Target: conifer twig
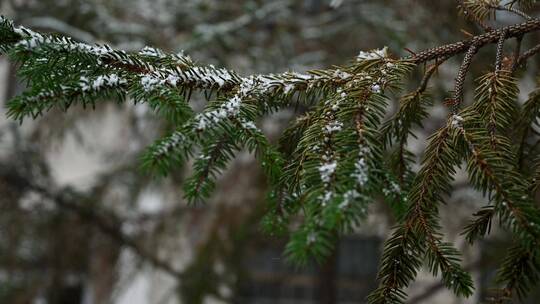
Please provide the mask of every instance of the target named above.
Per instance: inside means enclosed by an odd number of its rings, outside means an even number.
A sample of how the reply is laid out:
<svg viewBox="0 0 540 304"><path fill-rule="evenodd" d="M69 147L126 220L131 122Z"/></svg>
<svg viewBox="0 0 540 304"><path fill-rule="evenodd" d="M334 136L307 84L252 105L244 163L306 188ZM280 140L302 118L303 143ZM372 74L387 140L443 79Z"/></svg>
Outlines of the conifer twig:
<svg viewBox="0 0 540 304"><path fill-rule="evenodd" d="M473 37L469 39L428 49L417 53L414 55L403 58L411 61L416 64L419 64L427 61L446 56L454 56L461 53L467 52L472 45L476 45L477 49L486 45L498 42L501 35L505 30L507 33L506 38L517 37L522 36L527 33L540 30L540 19L533 19L522 23L508 26L482 34Z"/></svg>
<svg viewBox="0 0 540 304"><path fill-rule="evenodd" d="M500 33L502 34L501 35L497 44L496 53L495 73L496 74L498 74L500 72L502 64L503 56L504 43L506 38L507 33L508 32L504 31Z"/></svg>
<svg viewBox="0 0 540 304"><path fill-rule="evenodd" d="M456 78L454 92L454 96L452 102L452 113L457 115L458 110L463 98L463 89L466 75L467 75L474 56L478 50L477 44L472 44L468 50L464 58Z"/></svg>
<svg viewBox="0 0 540 304"><path fill-rule="evenodd" d="M450 57L445 57L447 58L441 58L437 60L435 64L431 65L425 72L423 77L417 90L416 89L416 94L420 94L426 91L429 81L431 77L439 67L442 64Z"/></svg>
<svg viewBox="0 0 540 304"><path fill-rule="evenodd" d="M521 17L527 20L530 20L534 18L530 16L524 12L518 9L514 8L510 6L496 5L490 7L496 10L502 11L506 11L512 13Z"/></svg>
<svg viewBox="0 0 540 304"><path fill-rule="evenodd" d="M528 59L537 54L540 52L540 44L537 44L537 45L526 51L521 55L519 57L517 61L517 66L519 66L525 63Z"/></svg>
<svg viewBox="0 0 540 304"><path fill-rule="evenodd" d="M521 47L523 38L523 36L519 36L517 37L516 38L516 47L515 47L512 60L512 64L510 70L512 74L514 73L518 66L518 62L521 51Z"/></svg>

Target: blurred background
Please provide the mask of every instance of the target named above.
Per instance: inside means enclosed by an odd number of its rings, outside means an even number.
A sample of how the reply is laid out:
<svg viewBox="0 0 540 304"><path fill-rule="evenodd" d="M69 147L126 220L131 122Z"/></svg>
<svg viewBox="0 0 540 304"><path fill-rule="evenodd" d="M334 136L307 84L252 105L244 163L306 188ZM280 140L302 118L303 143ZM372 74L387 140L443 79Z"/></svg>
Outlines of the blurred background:
<svg viewBox="0 0 540 304"><path fill-rule="evenodd" d="M144 148L171 128L144 105L121 104L105 101L93 111L72 107L68 113L53 110L41 118L19 124L6 118L4 105L0 110L0 303L21 304L74 304L113 303L117 304L230 303L364 303L364 299L376 285L376 275L382 245L395 221L385 204L374 202L370 218L355 233L341 238L335 251L326 262L300 268L287 263L282 253L287 239L261 233L260 222L265 210L266 181L250 153L240 153L220 179L217 192L207 204L189 205L183 200L180 186L190 167L179 168L166 178L155 179L140 170L139 157ZM20 24L40 31L61 33L88 43L108 43L117 48L136 51L148 44L170 52L184 51L199 62L230 68L243 74L301 71L347 63L361 51L388 46L394 57L406 55L404 48L417 50L465 38L460 29L479 34L479 29L457 16L456 1L408 0L99 0L0 0L0 13ZM472 248L458 235L472 212L486 203L486 199L468 187L463 174L457 174L455 191L441 211L447 236L463 251L465 267L473 272L477 291L470 299L457 299L426 271L409 289L409 303L476 303L486 297L497 265L508 246L508 237L499 231ZM441 125L447 113L442 103L452 86L459 62L456 58L442 66L431 84L435 102L431 117L409 147L420 155L427 135ZM0 100L2 104L25 88L16 78L16 68L2 57L0 61ZM296 113L291 109L266 118L260 123L267 135L275 141ZM467 84L470 100L474 78L493 67L493 48L477 57ZM536 85L537 62L533 59L521 81L521 102ZM499 14L496 24L520 22L514 16ZM417 72L406 86L411 89L417 86L421 71ZM532 34L524 44L533 45L539 34ZM528 303L537 303L538 294L532 295ZM194 107L205 101L194 98Z"/></svg>

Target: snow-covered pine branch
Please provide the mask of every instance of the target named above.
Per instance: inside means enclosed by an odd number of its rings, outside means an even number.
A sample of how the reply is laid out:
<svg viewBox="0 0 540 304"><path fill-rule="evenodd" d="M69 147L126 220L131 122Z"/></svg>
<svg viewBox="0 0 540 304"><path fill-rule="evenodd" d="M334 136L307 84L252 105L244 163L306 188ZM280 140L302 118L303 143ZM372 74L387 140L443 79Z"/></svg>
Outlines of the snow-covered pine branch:
<svg viewBox="0 0 540 304"><path fill-rule="evenodd" d="M442 272L442 282L458 296L468 296L474 291L471 276L460 264L460 252L450 243L444 241L439 216L439 206L451 190L456 169L465 159L470 185L486 195L493 204L481 210L465 231L470 242L488 233L492 217L499 216L503 227L516 236L516 244L501 267L498 278L505 284L501 293L506 297L521 296L538 281L540 212L533 202L540 162L528 162L522 157L539 151L526 143L534 139L540 99L534 93L523 108L517 102L518 90L512 74L540 49L535 46L522 54L518 45L511 59L503 62L505 41L540 30L540 20L528 16L513 6L521 0L501 5L498 1L472 0L463 2L462 13L487 31L468 39L418 52L402 58L392 57L387 48L361 52L347 64L301 73L290 71L275 74L241 75L230 69L197 63L184 53L171 54L148 46L136 53L116 50L107 45L82 43L67 37L43 34L15 25L4 17L0 21L0 50L18 64L19 76L29 84L26 91L9 102L9 116L21 121L28 116L36 118L55 106L65 110L77 103L96 106L98 101L110 99L149 104L151 109L171 123L173 131L150 146L142 158L145 167L165 175L194 157L193 172L185 184L184 191L187 198L194 202L210 196L218 178L240 150L246 150L256 156L268 178L270 204L268 222L281 230L292 231L286 250L289 257L298 262L306 262L312 257L321 260L332 252L336 236L354 229L367 214L369 204L381 200L389 204L399 222L385 246L379 273L379 286L367 300L371 303L403 303L406 299L405 289L415 278L424 262L435 276ZM454 97L446 100L450 112L444 124L431 136L421 162L407 147L408 139L429 115L428 83L439 65L462 53L467 53L456 78ZM465 100L466 79L478 50L496 42L495 72L482 78L474 103ZM278 144L274 144L259 126L262 118L284 109L300 115L285 131ZM389 114L388 102L401 93L403 83L415 66L431 62L417 89L401 98L397 112ZM494 10L503 10L523 17L524 22L491 30L485 23ZM190 98L194 95L208 99L202 110L191 107ZM303 114L294 112L297 105L303 106ZM514 119L520 112L525 119ZM336 9L342 2L334 1Z"/></svg>

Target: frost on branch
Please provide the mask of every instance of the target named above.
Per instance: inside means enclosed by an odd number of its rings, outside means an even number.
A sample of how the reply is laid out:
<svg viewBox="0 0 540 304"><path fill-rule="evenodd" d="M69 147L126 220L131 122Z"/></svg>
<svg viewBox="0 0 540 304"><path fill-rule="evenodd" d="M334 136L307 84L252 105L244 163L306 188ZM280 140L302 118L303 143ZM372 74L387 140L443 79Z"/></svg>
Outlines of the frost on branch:
<svg viewBox="0 0 540 304"><path fill-rule="evenodd" d="M104 87L116 87L127 83L127 80L119 77L117 74L111 74L109 75L105 75L99 76L93 80L89 80L86 76L81 76L80 80L80 84L82 91L88 91L92 90L97 91Z"/></svg>
<svg viewBox="0 0 540 304"><path fill-rule="evenodd" d="M381 49L377 49L369 51L360 51L358 55L357 54L357 59L358 61L365 60L374 60L383 59L388 56L388 49L389 48L385 47Z"/></svg>

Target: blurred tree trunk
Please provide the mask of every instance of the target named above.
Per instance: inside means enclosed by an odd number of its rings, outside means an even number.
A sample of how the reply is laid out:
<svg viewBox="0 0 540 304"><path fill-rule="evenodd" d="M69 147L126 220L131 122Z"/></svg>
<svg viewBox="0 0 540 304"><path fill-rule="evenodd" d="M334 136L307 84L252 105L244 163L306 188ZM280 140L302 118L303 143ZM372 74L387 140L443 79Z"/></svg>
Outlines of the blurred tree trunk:
<svg viewBox="0 0 540 304"><path fill-rule="evenodd" d="M338 247L336 246L332 253L321 266L319 271L317 287L318 301L319 304L333 304L337 303L337 265Z"/></svg>

